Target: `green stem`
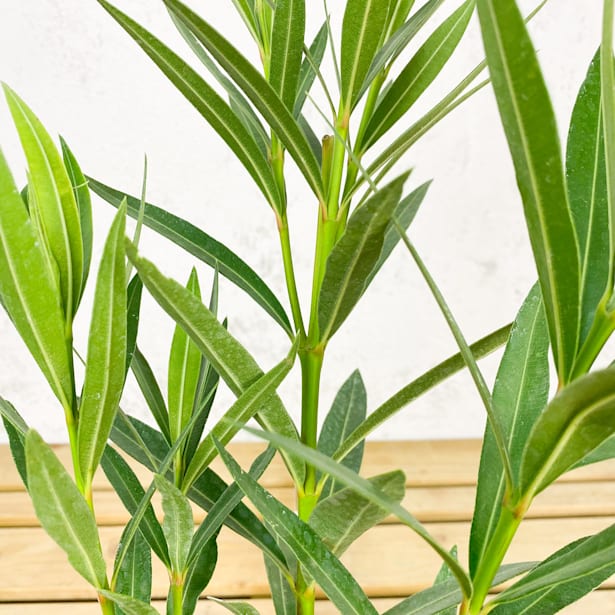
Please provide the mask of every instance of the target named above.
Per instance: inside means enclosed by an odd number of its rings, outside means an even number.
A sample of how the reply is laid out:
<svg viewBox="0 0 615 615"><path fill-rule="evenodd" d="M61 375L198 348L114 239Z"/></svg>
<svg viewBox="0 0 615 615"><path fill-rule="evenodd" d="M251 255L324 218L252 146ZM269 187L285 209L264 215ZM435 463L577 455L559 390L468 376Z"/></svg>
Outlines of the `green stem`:
<svg viewBox="0 0 615 615"><path fill-rule="evenodd" d="M84 485L80 467L78 447L78 436L77 425L74 413L73 408L69 406L64 406L65 418L68 434L75 482L80 492L84 493Z"/></svg>
<svg viewBox="0 0 615 615"><path fill-rule="evenodd" d="M173 609L172 611L172 615L183 615L183 595L184 581L183 576L178 576L174 573L171 580L171 589L172 605Z"/></svg>
<svg viewBox="0 0 615 615"><path fill-rule="evenodd" d="M336 121L335 130L336 133L331 166L331 175L329 183L329 191L327 197L327 217L330 219L335 219L338 211L344 167L346 156L346 141L348 137L350 114L350 110L342 108Z"/></svg>
<svg viewBox="0 0 615 615"><path fill-rule="evenodd" d="M314 615L315 611L315 588L313 583L308 585L306 584L300 569L298 572L297 595L297 615Z"/></svg>
<svg viewBox="0 0 615 615"><path fill-rule="evenodd" d="M278 229L280 238L282 254L286 283L295 329L297 333L304 334L305 332L295 275L291 247L289 229L286 213L277 218L278 222Z"/></svg>
<svg viewBox="0 0 615 615"><path fill-rule="evenodd" d="M104 615L115 615L114 603L106 598L106 597L98 593L98 599L101 611Z"/></svg>

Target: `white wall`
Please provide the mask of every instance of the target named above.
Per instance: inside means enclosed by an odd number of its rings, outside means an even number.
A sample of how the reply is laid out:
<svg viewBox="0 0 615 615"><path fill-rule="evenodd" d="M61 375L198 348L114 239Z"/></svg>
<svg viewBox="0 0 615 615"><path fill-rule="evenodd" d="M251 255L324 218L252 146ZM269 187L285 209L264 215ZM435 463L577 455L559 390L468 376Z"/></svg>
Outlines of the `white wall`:
<svg viewBox="0 0 615 615"><path fill-rule="evenodd" d="M94 0L1 0L0 5L0 76L28 102L50 131L65 136L88 174L133 193L139 192L144 152L149 158L148 200L188 219L227 244L253 266L286 304L276 232L272 216L244 171L218 137ZM484 90L435 129L407 155L406 166L416 168L410 184L435 179L412 231L412 235L470 341L511 320L535 277L513 173L490 90ZM408 255L399 248L328 349L321 407L328 408L335 392L354 368L360 368L367 386L370 410L416 376L456 350L452 338ZM552 0L531 25L564 137L575 95L600 38L600 3L575 0ZM376 434L382 438L470 437L481 435L484 411L467 375L458 376L403 411ZM62 414L4 313L0 317L0 394L11 401L52 442L65 440ZM251 350L264 368L270 367L286 353L289 342L272 321L227 282L221 287L221 313L229 318L231 331ZM296 173L289 191L296 264L304 304L308 299L316 207ZM164 382L172 325L151 300L145 302L140 344ZM455 60L418 108L425 109L482 58L476 19ZM160 3L149 0L115 0L119 6L178 49L184 49ZM185 280L193 261L174 246L146 232L142 250L169 274ZM192 3L248 53L253 54L229 1ZM0 144L20 182L24 163L5 104L0 103ZM96 253L100 252L112 208L96 200ZM297 371L280 389L294 416L298 416ZM125 409L142 418L148 413L131 382L123 402ZM90 306L89 295L81 310L76 345L85 353ZM322 20L321 2L316 2L309 20L312 33ZM211 271L199 265L203 288L208 292ZM216 409L220 413L233 397L223 390ZM484 363L488 378L493 378L497 357ZM338 26L341 0L329 1ZM459 2L447 0L439 19ZM311 109L309 117L318 122L318 114ZM535 4L524 0L525 11Z"/></svg>

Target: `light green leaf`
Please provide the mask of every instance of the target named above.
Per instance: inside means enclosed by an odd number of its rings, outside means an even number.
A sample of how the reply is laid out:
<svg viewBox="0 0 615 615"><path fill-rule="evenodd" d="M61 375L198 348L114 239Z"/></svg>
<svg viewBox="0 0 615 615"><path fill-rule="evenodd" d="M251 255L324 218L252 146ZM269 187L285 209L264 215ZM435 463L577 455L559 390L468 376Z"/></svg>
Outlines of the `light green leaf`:
<svg viewBox="0 0 615 615"><path fill-rule="evenodd" d="M94 517L84 498L62 464L51 449L35 430L29 430L26 436L26 452L28 487L36 515L45 531L60 547L66 554L72 567L92 585L98 589L106 585L106 569Z"/></svg>
<svg viewBox="0 0 615 615"><path fill-rule="evenodd" d="M255 41L260 43L259 29L256 21L254 7L254 0L232 0L232 1L254 39Z"/></svg>
<svg viewBox="0 0 615 615"><path fill-rule="evenodd" d="M356 369L340 388L326 417L321 429L318 442L318 450L324 454L332 457L345 438L357 428L365 420L367 409L367 399L365 387L360 373ZM364 443L360 442L343 460L342 464L355 472L359 472L363 457ZM341 487L329 478L321 490L321 498L325 498L331 495Z"/></svg>
<svg viewBox="0 0 615 615"><path fill-rule="evenodd" d="M277 0L275 7L274 17L272 30L270 70L269 82L289 110L293 111L297 94L297 89L303 51L305 31L305 0Z"/></svg>
<svg viewBox="0 0 615 615"><path fill-rule="evenodd" d="M526 299L517 316L498 371L493 392L493 404L505 435L514 476L518 477L523 451L533 425L546 405L549 391L549 342L548 331L539 286L535 285ZM483 442L470 544L470 572L474 574L496 528L503 502L505 487L504 472L492 429L487 425Z"/></svg>
<svg viewBox="0 0 615 615"><path fill-rule="evenodd" d="M387 24L386 20L391 0L347 0L342 27L341 58L341 99L344 106L349 112L358 101L358 94L361 90L373 59L378 49Z"/></svg>
<svg viewBox="0 0 615 615"><path fill-rule="evenodd" d="M104 0L97 0L109 13L143 49L169 79L223 139L248 171L272 207L280 207L281 199L270 166L250 133L224 100L186 63L182 59L155 37L136 22Z"/></svg>
<svg viewBox="0 0 615 615"><path fill-rule="evenodd" d="M60 289L67 323L71 323L78 306L83 279L83 247L79 214L72 187L61 157L51 138L39 120L19 97L4 83L5 95L27 159L29 172L29 181L28 190L32 207L35 202L42 235L40 239L47 248L58 268Z"/></svg>
<svg viewBox="0 0 615 615"><path fill-rule="evenodd" d="M117 593L137 599L145 603L149 603L151 598L152 574L151 551L149 545L142 535L139 531L131 542L128 551L120 566L120 570L115 588ZM128 614L116 608L116 615L126 615ZM120 537L121 544L123 537Z"/></svg>
<svg viewBox="0 0 615 615"><path fill-rule="evenodd" d="M89 337L85 376L79 410L78 441L80 469L87 488L89 488L107 442L118 407L124 385L126 358L127 311L124 238L126 209L121 206L110 229L103 251L97 279Z"/></svg>
<svg viewBox="0 0 615 615"><path fill-rule="evenodd" d="M408 174L404 174L380 190L354 211L349 220L344 233L329 255L319 297L318 308L318 316L321 341L326 341L332 336L350 313L366 289L366 279L378 261L384 241L385 233L394 211L400 200L403 186Z"/></svg>
<svg viewBox="0 0 615 615"><path fill-rule="evenodd" d="M251 297L292 337L292 330L288 317L279 301L258 275L239 257L223 245L188 222L151 204L146 204L144 219L145 225L176 244L206 264L218 269L219 273L244 291ZM128 205L128 214L135 219L139 216L140 199L125 194L109 187L91 178L88 178L90 189L117 209L125 197Z"/></svg>
<svg viewBox="0 0 615 615"><path fill-rule="evenodd" d="M99 591L100 594L121 608L125 615L159 615L158 611L148 604L132 597L113 592L105 589Z"/></svg>
<svg viewBox="0 0 615 615"><path fill-rule="evenodd" d="M197 449L185 473L183 487L190 486L202 472L206 469L217 454L215 440L223 444L227 444L243 425L266 405L271 403L270 401L280 383L285 379L293 365L297 349L297 343L295 343L287 357L248 387L239 395L235 403L229 408L204 439Z"/></svg>
<svg viewBox="0 0 615 615"><path fill-rule="evenodd" d="M327 25L325 21L321 27L309 48L305 52L306 56L301 65L298 82L296 99L294 105L293 114L297 119L300 116L308 94L317 76L317 72L320 68L326 48L328 39L327 32Z"/></svg>
<svg viewBox="0 0 615 615"><path fill-rule="evenodd" d="M411 529L438 553L444 562L448 564L465 596L469 596L471 592L471 583L468 575L448 551L435 540L417 519L413 516L397 502L393 500L372 484L347 468L319 452L302 444L275 433L259 431L246 427L245 430L268 441L279 449L283 448L303 459L321 471L327 473L347 486L396 517Z"/></svg>
<svg viewBox="0 0 615 615"><path fill-rule="evenodd" d="M517 175L517 180L524 206L525 215L545 305L551 340L558 376L561 383L566 383L576 354L579 332L579 264L578 245L571 216L561 158L561 149L553 109L536 55L521 14L514 0L478 0L478 10L492 82Z"/></svg>
<svg viewBox="0 0 615 615"><path fill-rule="evenodd" d="M335 556L341 556L354 541L367 531L382 521L388 515L388 511L364 496L357 493L353 488L347 487L320 501L315 508L309 520L309 524L321 538ZM399 470L370 478L368 482L385 495L392 501L400 503L405 495L405 474Z"/></svg>
<svg viewBox="0 0 615 615"><path fill-rule="evenodd" d="M227 610L236 615L260 615L257 609L249 604L244 602L230 601L226 601L222 600L212 597L208 597L208 600L212 601L220 605Z"/></svg>
<svg viewBox="0 0 615 615"><path fill-rule="evenodd" d="M275 91L250 62L243 56L223 37L205 21L178 0L164 0L167 6L192 32L252 102L292 156L315 194L320 200L324 200L322 181L319 167L306 139L292 115Z"/></svg>
<svg viewBox="0 0 615 615"><path fill-rule="evenodd" d="M492 602L498 606L489 611L495 615L542 615L546 613L555 613L584 596L615 573L615 524L597 534L581 539L563 548L539 564L524 577L498 595Z"/></svg>
<svg viewBox="0 0 615 615"><path fill-rule="evenodd" d="M296 556L309 575L314 579L339 610L346 615L375 615L377 612L357 582L337 558L333 556L310 526L301 521L295 514L274 498L246 473L242 471L231 455L220 446L219 453L237 483L270 525L272 529Z"/></svg>
<svg viewBox="0 0 615 615"><path fill-rule="evenodd" d="M364 151L372 145L394 125L412 106L438 75L452 55L466 30L475 6L475 0L467 0L441 24L420 48L392 84L377 106L366 130L366 141L361 146Z"/></svg>
<svg viewBox="0 0 615 615"><path fill-rule="evenodd" d="M53 273L49 266L39 239L28 217L28 213L16 187L3 155L0 150L0 294L1 302L16 329L51 386L54 393L65 408L70 408L72 400L72 352L65 337L64 315L61 303L62 299Z"/></svg>
<svg viewBox="0 0 615 615"><path fill-rule="evenodd" d="M520 470L520 488L522 496L530 498L545 488L615 433L615 366L607 369L591 373L576 380L562 389L549 404L535 423L527 441Z"/></svg>
<svg viewBox="0 0 615 615"><path fill-rule="evenodd" d="M602 461L613 459L615 458L615 435L610 437L576 464L574 467L581 467Z"/></svg>
<svg viewBox="0 0 615 615"><path fill-rule="evenodd" d="M138 256L130 245L127 252L145 285L164 310L179 324L185 329L192 339L232 391L238 397L243 393L264 374L251 356L235 338L231 336L210 311L188 291L176 282L163 276L153 264ZM255 418L267 429L298 439L294 424L278 396L274 394L266 404L260 408ZM289 456L285 459L296 484L303 484L305 465Z"/></svg>
<svg viewBox="0 0 615 615"><path fill-rule="evenodd" d="M155 475L155 484L162 497L162 505L164 517L162 526L169 550L171 570L177 573L183 573L186 569L190 547L192 540L194 525L192 510L186 496L176 487L165 478L159 475Z"/></svg>

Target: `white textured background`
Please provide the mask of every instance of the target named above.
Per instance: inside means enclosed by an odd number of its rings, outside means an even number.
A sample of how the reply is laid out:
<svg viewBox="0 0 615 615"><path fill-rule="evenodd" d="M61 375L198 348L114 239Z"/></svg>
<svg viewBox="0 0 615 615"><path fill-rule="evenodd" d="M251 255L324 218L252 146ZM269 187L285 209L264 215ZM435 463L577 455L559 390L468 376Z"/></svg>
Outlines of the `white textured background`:
<svg viewBox="0 0 615 615"><path fill-rule="evenodd" d="M85 172L133 194L139 193L144 152L149 158L148 200L192 221L242 256L287 304L274 220L248 175L217 136L116 23L92 0L0 0L0 77L23 97L52 133L62 133L75 152ZM415 167L412 185L431 178L435 180L412 228L412 235L470 341L511 320L535 277L513 173L491 93L487 88L444 121L406 155L405 167ZM360 368L366 384L370 411L413 378L455 351L454 342L408 255L399 247L328 348L321 406L327 410L337 389L354 368ZM561 134L564 138L574 98L600 37L600 1L551 0L531 28L556 108ZM407 408L376 433L381 438L473 437L481 434L485 415L468 376L462 373ZM51 441L66 440L62 414L4 312L0 316L0 395L12 401L32 425ZM221 288L221 315L228 315L231 331L252 351L263 368L269 368L286 353L289 343L278 327L233 286L223 281ZM289 211L302 301L307 305L316 207L297 172L291 172ZM402 124L406 127L418 112L432 104L481 59L481 41L475 19L465 41L442 76ZM144 305L140 345L164 384L172 324L150 299ZM150 0L116 0L116 4L189 58L189 54L170 23L161 2ZM184 281L193 261L174 246L146 231L141 249L166 272ZM229 0L214 2L193 0L196 7L253 58L253 51ZM19 182L23 182L23 159L4 101L0 103L0 143ZM95 251L98 256L113 210L96 199ZM92 283L81 310L75 344L85 354ZM132 381L122 402L125 409L144 419L148 414ZM297 369L280 390L293 415L298 418ZM321 2L312 1L308 32L312 35L322 21ZM335 26L340 24L342 0L329 0ZM204 294L208 292L212 272L199 265ZM231 394L221 390L216 408L219 413L231 402ZM447 0L437 16L438 22L460 2ZM483 362L488 378L493 379L498 357ZM308 116L316 122L319 116L308 104ZM525 11L535 3L522 1Z"/></svg>

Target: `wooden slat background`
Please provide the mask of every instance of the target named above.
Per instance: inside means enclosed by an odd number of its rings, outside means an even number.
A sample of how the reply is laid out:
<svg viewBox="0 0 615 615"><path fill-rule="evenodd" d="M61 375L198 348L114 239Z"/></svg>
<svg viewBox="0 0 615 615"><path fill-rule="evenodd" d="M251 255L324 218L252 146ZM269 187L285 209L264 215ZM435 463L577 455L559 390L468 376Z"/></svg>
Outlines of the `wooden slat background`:
<svg viewBox="0 0 615 615"><path fill-rule="evenodd" d="M99 612L92 590L69 566L64 555L38 526L28 497L15 470L7 447L0 447L0 615L70 614L83 615ZM423 522L434 536L445 545L458 544L462 561L466 558L480 443L476 441L375 442L367 444L363 474L369 476L400 467L407 475L405 506ZM615 460L571 472L537 499L510 550L506 561L538 560L572 540L598 531L615 522ZM344 562L356 576L379 610L384 610L400 599L431 584L440 563L432 551L406 527L388 519L355 543L344 556ZM257 549L225 528L219 538L220 560L206 594L226 598L248 599L265 615L273 615L262 559ZM103 548L108 561L112 560L122 528L129 518L102 474L95 480L95 501ZM611 578L599 591L561 612L571 615L615 613L615 578ZM263 484L291 507L294 497L284 465L276 458L262 479ZM230 446L231 451L245 468L263 445L243 443ZM158 599L164 598L167 583L165 570L155 563L153 595ZM227 613L204 599L199 607L198 615ZM337 611L324 601L317 613L331 615ZM66 447L56 447L60 457L69 465L69 453ZM141 468L133 465L144 483L152 478ZM204 513L195 508L195 520L201 520ZM227 475L217 463L216 470Z"/></svg>

